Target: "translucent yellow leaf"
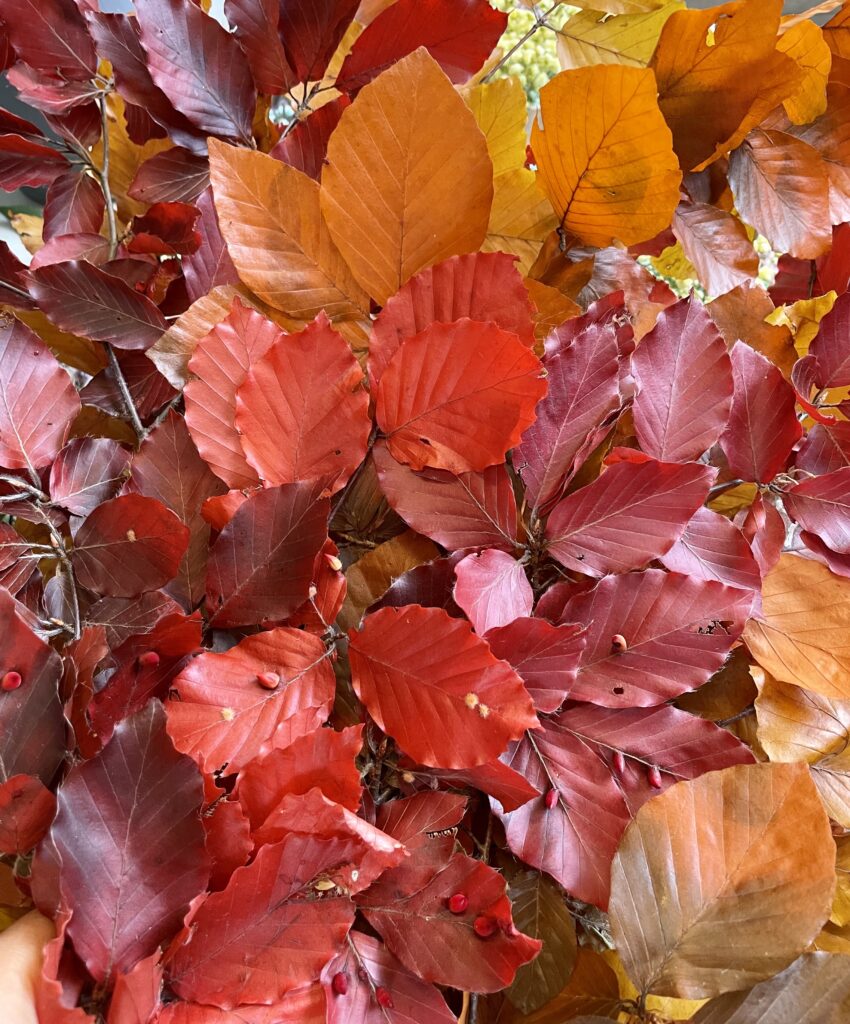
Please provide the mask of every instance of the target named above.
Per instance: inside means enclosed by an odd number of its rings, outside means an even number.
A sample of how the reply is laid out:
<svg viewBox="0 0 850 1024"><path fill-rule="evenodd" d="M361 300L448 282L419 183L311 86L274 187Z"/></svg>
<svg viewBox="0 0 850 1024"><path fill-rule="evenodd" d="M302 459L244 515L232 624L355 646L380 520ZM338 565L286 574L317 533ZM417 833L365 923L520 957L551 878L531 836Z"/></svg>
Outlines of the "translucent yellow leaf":
<svg viewBox="0 0 850 1024"><path fill-rule="evenodd" d="M807 299L799 300L792 304L777 307L765 320L770 324L790 327L794 339L795 348L800 358L808 353L809 345L818 332L820 320L831 310L837 296L833 290L822 295Z"/></svg>
<svg viewBox="0 0 850 1024"><path fill-rule="evenodd" d="M566 70L597 64L618 64L641 67L648 65L664 24L673 12L685 8L684 0L668 0L661 7L641 13L617 16L594 10L583 10L570 17L556 33L557 51L561 67Z"/></svg>
<svg viewBox="0 0 850 1024"><path fill-rule="evenodd" d="M793 93L785 99L783 106L793 124L804 124L814 120L826 111L826 87L832 62L832 55L820 27L812 21L803 21L795 24L782 34L777 43L777 49L791 57L802 71Z"/></svg>

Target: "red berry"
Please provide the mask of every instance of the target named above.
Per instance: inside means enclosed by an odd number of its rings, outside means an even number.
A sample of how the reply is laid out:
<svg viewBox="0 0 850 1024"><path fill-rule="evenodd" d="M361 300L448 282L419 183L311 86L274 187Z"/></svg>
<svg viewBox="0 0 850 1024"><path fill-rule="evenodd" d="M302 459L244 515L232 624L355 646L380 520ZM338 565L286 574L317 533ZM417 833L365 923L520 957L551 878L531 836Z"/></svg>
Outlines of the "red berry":
<svg viewBox="0 0 850 1024"><path fill-rule="evenodd" d="M548 810L554 809L558 802L558 791L553 788L546 792L544 800L545 800L545 805Z"/></svg>
<svg viewBox="0 0 850 1024"><path fill-rule="evenodd" d="M138 658L138 662L141 667L150 667L152 668L158 666L160 662L160 656L156 651L150 650L140 654Z"/></svg>
<svg viewBox="0 0 850 1024"><path fill-rule="evenodd" d="M20 687L22 683L22 676L16 671L9 671L5 673L0 681L0 686L5 691L12 691Z"/></svg>
<svg viewBox="0 0 850 1024"><path fill-rule="evenodd" d="M379 985L375 990L375 998L380 1007L389 1009L394 1007L394 1003L390 992L385 988Z"/></svg>
<svg viewBox="0 0 850 1024"><path fill-rule="evenodd" d="M620 634L614 634L611 639L611 643L612 653L624 653L628 648L628 644L624 636Z"/></svg>
<svg viewBox="0 0 850 1024"><path fill-rule="evenodd" d="M498 924L493 918L482 915L476 918L473 924L473 928L476 934L482 938L488 938L495 934L498 929Z"/></svg>
<svg viewBox="0 0 850 1024"><path fill-rule="evenodd" d="M652 765L648 768L647 775L648 781L651 787L658 789L662 788L662 778L660 770L657 766Z"/></svg>
<svg viewBox="0 0 850 1024"><path fill-rule="evenodd" d="M276 689L280 683L280 677L278 673L272 672L265 672L257 675L257 682L263 687L270 690Z"/></svg>
<svg viewBox="0 0 850 1024"><path fill-rule="evenodd" d="M614 752L613 759L613 765L615 772L619 775L623 775L625 768L625 757L621 751L618 750Z"/></svg>
<svg viewBox="0 0 850 1024"><path fill-rule="evenodd" d="M451 912L455 914L461 914L465 912L469 905L469 900L465 893L458 892L449 897L448 902L448 907Z"/></svg>
<svg viewBox="0 0 850 1024"><path fill-rule="evenodd" d="M341 972L334 973L331 984L333 992L337 995L345 995L348 990L348 979L345 973Z"/></svg>

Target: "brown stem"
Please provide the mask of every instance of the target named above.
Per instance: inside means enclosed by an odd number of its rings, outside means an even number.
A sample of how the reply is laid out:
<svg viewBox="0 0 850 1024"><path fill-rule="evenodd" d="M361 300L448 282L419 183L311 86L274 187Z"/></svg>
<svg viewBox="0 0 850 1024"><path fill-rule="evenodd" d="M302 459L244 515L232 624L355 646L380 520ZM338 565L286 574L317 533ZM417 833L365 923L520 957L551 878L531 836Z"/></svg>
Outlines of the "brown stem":
<svg viewBox="0 0 850 1024"><path fill-rule="evenodd" d="M547 22L548 17L559 7L562 5L563 0L556 0L549 9L545 11L542 15L535 13L535 23L494 66L481 80L481 84L487 84L501 67L512 57L515 52L519 49L542 27L548 27Z"/></svg>

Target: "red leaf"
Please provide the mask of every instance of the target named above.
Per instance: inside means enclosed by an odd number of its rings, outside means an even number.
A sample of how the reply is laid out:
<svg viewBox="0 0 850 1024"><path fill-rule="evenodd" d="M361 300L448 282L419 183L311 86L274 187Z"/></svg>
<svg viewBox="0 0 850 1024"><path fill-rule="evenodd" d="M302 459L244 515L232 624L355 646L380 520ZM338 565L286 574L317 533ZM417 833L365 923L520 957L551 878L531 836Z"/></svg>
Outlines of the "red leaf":
<svg viewBox="0 0 850 1024"><path fill-rule="evenodd" d="M152 697L164 699L171 683L186 661L200 647L202 624L199 612L188 618L179 612L161 617L149 632L133 635L114 651L112 659L116 668L106 684L94 695L88 710L90 722L102 743L108 740L118 722L142 709ZM144 658L156 654L156 660L147 665Z"/></svg>
<svg viewBox="0 0 850 1024"><path fill-rule="evenodd" d="M99 266L109 261L109 241L100 235L86 233L82 234L60 235L48 240L44 245L33 257L29 265L29 270L35 270L41 267L76 259L80 259ZM24 277L23 284L28 286L28 280Z"/></svg>
<svg viewBox="0 0 850 1024"><path fill-rule="evenodd" d="M457 770L430 770L428 774L441 780L451 786L461 787L468 786L481 791L499 801L506 810L512 810L539 795L539 791L529 784L524 777L498 759L475 767Z"/></svg>
<svg viewBox="0 0 850 1024"><path fill-rule="evenodd" d="M456 1020L439 991L410 973L379 941L358 931L352 931L348 937L348 947L326 966L322 974L328 1009L327 1024L418 1024L427 1019L428 1024L456 1024ZM386 1008L378 1004L374 994L379 987L390 995L392 1004ZM339 983L333 981L340 974L347 982L344 992L339 991Z"/></svg>
<svg viewBox="0 0 850 1024"><path fill-rule="evenodd" d="M682 536L660 559L663 565L672 571L699 579L713 580L730 586L759 591L761 586L761 570L746 539L740 529L723 516L706 508L700 508L688 524Z"/></svg>
<svg viewBox="0 0 850 1024"><path fill-rule="evenodd" d="M537 419L526 432L514 455L514 464L525 484L527 498L534 508L545 506L559 497L566 483L602 437L609 417L620 405L619 380L619 349L615 329L594 324L574 333L568 323L558 330L564 334L563 346L543 359L549 390L537 407Z"/></svg>
<svg viewBox="0 0 850 1024"><path fill-rule="evenodd" d="M783 502L790 516L805 530L814 534L829 548L836 552L846 554L850 553L850 468L846 467L828 474L807 479L783 492Z"/></svg>
<svg viewBox="0 0 850 1024"><path fill-rule="evenodd" d="M182 0L136 0L135 7L139 25L141 42L147 54L147 63L152 79L176 108L204 133L239 140L248 145L252 144L251 126L256 96L248 64L234 38L222 26L193 3Z"/></svg>
<svg viewBox="0 0 850 1024"><path fill-rule="evenodd" d="M240 1005L236 1011L235 1021L233 1012L208 1005L178 1001L165 1005L151 1024L326 1024L325 996L320 983L315 983L290 991L281 1000L270 1005Z"/></svg>
<svg viewBox="0 0 850 1024"><path fill-rule="evenodd" d="M749 544L761 570L762 576L766 576L777 563L785 545L786 529L783 517L774 504L766 500L764 495L759 493L747 513L742 527L742 531Z"/></svg>
<svg viewBox="0 0 850 1024"><path fill-rule="evenodd" d="M297 609L306 598L312 580L314 560L327 538L329 501L318 498L316 484L298 483L265 489L248 497L220 533L210 553L207 576L207 605L213 623L218 626L252 625L282 619Z"/></svg>
<svg viewBox="0 0 850 1024"><path fill-rule="evenodd" d="M642 462L623 461L609 467L598 479L563 499L552 512L545 527L550 554L567 568L592 576L641 568L670 549L683 532L688 522L707 497L716 469L694 463L680 464L665 463L648 458Z"/></svg>
<svg viewBox="0 0 850 1024"><path fill-rule="evenodd" d="M463 796L440 792L424 791L407 798L387 802L377 808L376 823L379 828L405 845L409 851L433 844L435 840L428 834L452 829L460 823L466 810L467 799Z"/></svg>
<svg viewBox="0 0 850 1024"><path fill-rule="evenodd" d="M647 770L653 766L661 769L662 790L682 778L692 778L730 764L753 762L752 754L738 739L714 724L669 707L610 710L591 705L571 704L555 718L542 720L542 729L519 743L504 759L544 795L509 813L499 813L511 851L527 863L547 872L576 897L605 908L608 900L611 861L625 827L641 805L660 790L650 785ZM554 790L558 798L552 807L547 805L545 794ZM625 755L622 775L618 770L615 754Z"/></svg>
<svg viewBox="0 0 850 1024"><path fill-rule="evenodd" d="M397 577L379 600L369 610L376 611L384 607L400 607L412 604L443 609L452 617L463 618L463 613L455 603L453 595L455 579L454 574L454 567L462 556L459 552L447 558L437 558L430 562L419 565Z"/></svg>
<svg viewBox="0 0 850 1024"><path fill-rule="evenodd" d="M342 487L365 456L371 426L368 397L362 386L363 374L347 343L331 328L326 316L322 314L301 333L279 336L262 356L251 363L236 396L235 426L247 460L267 486L321 478L333 492Z"/></svg>
<svg viewBox="0 0 850 1024"><path fill-rule="evenodd" d="M186 256L196 252L201 242L201 236L195 227L201 212L194 206L183 202L157 202L151 206L144 215L135 217L132 224L133 237L127 247L129 252L148 253L166 256L180 255Z"/></svg>
<svg viewBox="0 0 850 1024"><path fill-rule="evenodd" d="M234 871L246 864L253 849L249 823L238 803L228 800L217 803L211 814L204 817L203 821L206 834L206 850L212 862L210 890L219 890L225 888Z"/></svg>
<svg viewBox="0 0 850 1024"><path fill-rule="evenodd" d="M636 434L642 449L654 458L670 462L684 462L696 459L715 443L726 424L731 409L733 388L731 365L725 344L704 306L695 299L687 298L660 312L655 327L642 340L632 358L632 368L638 389L633 408Z"/></svg>
<svg viewBox="0 0 850 1024"><path fill-rule="evenodd" d="M65 753L65 729L58 689L62 666L58 655L32 632L19 613L21 606L4 590L0 590L0 634L4 638L0 658L0 677L11 670L21 675L21 684L17 689L0 691L0 748L2 752L0 763L0 782L19 774L36 776L46 783L50 782Z"/></svg>
<svg viewBox="0 0 850 1024"><path fill-rule="evenodd" d="M11 855L25 854L41 840L50 826L56 810L56 799L38 778L27 775L15 775L0 784L0 853Z"/></svg>
<svg viewBox="0 0 850 1024"><path fill-rule="evenodd" d="M349 97L342 95L324 105L302 120L297 121L291 131L284 135L270 151L270 155L319 182L327 150L328 141L345 108L350 105ZM276 0L264 0L264 2L276 5ZM263 38L263 46L267 47L267 41ZM372 340L375 336L373 329ZM253 3L257 0L248 0Z"/></svg>
<svg viewBox="0 0 850 1024"><path fill-rule="evenodd" d="M44 210L43 237L45 241L58 236L80 233L98 234L102 226L105 207L103 193L95 178L72 170L56 178L49 188Z"/></svg>
<svg viewBox="0 0 850 1024"><path fill-rule="evenodd" d="M372 453L381 487L390 505L413 529L437 542L450 551L468 548L494 548L513 551L516 546L517 528L516 500L509 475L504 465L492 466L478 473L465 473L458 476L440 470L426 469L416 472L395 461L382 441L373 448Z"/></svg>
<svg viewBox="0 0 850 1024"><path fill-rule="evenodd" d="M742 479L759 483L769 483L786 465L793 446L801 436L802 428L796 416L794 390L783 377L779 369L763 356L739 340L731 350L734 384L733 404L729 420L720 442L731 472Z"/></svg>
<svg viewBox="0 0 850 1024"><path fill-rule="evenodd" d="M167 702L169 730L176 747L194 757L205 772L212 772L226 764L230 773L237 772L259 755L286 746L320 726L330 712L335 688L334 678L323 643L310 633L279 627L243 639L234 647L222 653L207 652L194 659L171 684L176 695ZM279 687L271 691L258 683L258 674L275 671L282 679Z"/></svg>
<svg viewBox="0 0 850 1024"><path fill-rule="evenodd" d="M339 550L334 542L328 539L314 560L312 585L317 589L315 595L310 597L291 613L281 624L300 629L305 629L322 637L326 635L330 624L335 622L344 603L347 591L347 582L344 573L333 566L339 563Z"/></svg>
<svg viewBox="0 0 850 1024"><path fill-rule="evenodd" d="M117 648L131 635L149 631L163 616L181 612L180 606L162 591L153 591L134 598L103 598L93 604L86 613L86 620L89 624L103 626L108 644L111 649Z"/></svg>
<svg viewBox="0 0 850 1024"><path fill-rule="evenodd" d="M53 501L77 515L85 516L92 512L103 502L115 496L127 473L130 461L130 452L115 441L105 438L82 437L71 440L61 451L52 465L50 473L50 494Z"/></svg>
<svg viewBox="0 0 850 1024"><path fill-rule="evenodd" d="M534 595L522 564L503 551L489 549L481 552L468 555L455 566L455 601L464 612L478 635L482 636L492 629L507 625L519 617L530 615L534 601Z"/></svg>
<svg viewBox="0 0 850 1024"><path fill-rule="evenodd" d="M200 457L189 433L184 419L172 411L146 438L132 461L130 487L146 496L157 499L176 514L189 531L189 544L178 571L178 578L166 588L190 610L199 604L204 595L210 529L200 512L206 499L224 492L224 486Z"/></svg>
<svg viewBox="0 0 850 1024"><path fill-rule="evenodd" d="M178 927L191 900L205 887L210 867L203 849L204 835L198 814L202 797L202 780L192 760L175 752L166 733L164 712L158 702L152 702L143 710L118 726L112 740L97 757L73 768L59 791L59 810L51 832L61 859L61 886L63 901L74 913L68 930L77 951L96 981L106 984L116 972L127 971L149 954Z"/></svg>
<svg viewBox="0 0 850 1024"><path fill-rule="evenodd" d="M571 694L574 699L589 701L609 707L653 706L703 684L719 669L742 630L753 601L753 593L712 582L651 569L644 572L607 577L590 590L567 601L562 618L587 624L587 645L583 653L580 670ZM615 635L625 639L625 651L612 642Z"/></svg>
<svg viewBox="0 0 850 1024"><path fill-rule="evenodd" d="M280 0L225 0L225 12L228 23L234 27L234 33L249 62L253 78L259 91L271 96L288 92L296 83L295 76L288 63L278 28L280 13Z"/></svg>
<svg viewBox="0 0 850 1024"><path fill-rule="evenodd" d="M213 471L233 489L258 484L259 478L246 459L235 427L236 395L252 364L261 358L284 333L276 324L234 298L229 315L198 343L189 361L188 368L194 379L185 386L186 422L201 455Z"/></svg>
<svg viewBox="0 0 850 1024"><path fill-rule="evenodd" d="M286 795L303 795L316 786L329 799L353 811L357 811L361 795L360 774L354 763L362 745L362 726L355 726L336 733L333 729L321 728L298 738L287 747L272 750L248 763L240 773L234 792L254 829L259 828Z"/></svg>
<svg viewBox="0 0 850 1024"><path fill-rule="evenodd" d="M289 64L294 73L294 84L310 82L321 79L331 58L353 19L359 5L359 0L314 0L307 6L300 0L279 0L280 15L278 28Z"/></svg>
<svg viewBox="0 0 850 1024"><path fill-rule="evenodd" d="M369 375L374 389L402 343L423 331L435 322L453 323L465 317L477 322L490 322L517 336L530 348L534 343L530 300L512 256L502 253L472 253L448 258L414 275L389 299L374 323L369 346Z"/></svg>
<svg viewBox="0 0 850 1024"><path fill-rule="evenodd" d="M155 304L121 280L83 260L76 260L40 267L29 274L30 292L49 319L61 330L97 341L108 342L122 349L148 349L168 328L165 319Z"/></svg>
<svg viewBox="0 0 850 1024"><path fill-rule="evenodd" d="M485 638L495 656L508 662L523 680L537 710L542 713L553 713L565 700L575 681L582 653L587 642L584 628L577 624L566 623L555 626L541 618L519 617L509 624L487 631Z"/></svg>
<svg viewBox="0 0 850 1024"><path fill-rule="evenodd" d="M96 76L97 65L94 49L80 14L73 0L0 0L0 15L10 42L19 58L34 69L60 75L63 79L84 82Z"/></svg>
<svg viewBox="0 0 850 1024"><path fill-rule="evenodd" d="M191 917L188 931L174 941L167 957L167 976L170 987L182 998L198 1000L228 1009L243 1001L272 1003L288 991L317 978L324 964L339 950L353 921L354 909L350 899L343 897L317 899L310 883L336 866L347 847L344 841L291 834L283 842L261 848L252 864L236 870L224 891L205 896Z"/></svg>
<svg viewBox="0 0 850 1024"><path fill-rule="evenodd" d="M400 609L386 608L367 616L361 633L351 632L349 652L355 691L379 726L396 740L407 754L424 764L448 768L466 768L492 760L502 753L510 739L516 739L536 722L532 702L519 677L505 663L495 659L485 642L473 634L469 623L450 617L443 609L408 606Z"/></svg>
<svg viewBox="0 0 850 1024"><path fill-rule="evenodd" d="M220 231L211 191L208 186L197 198L196 205L200 212L199 228L201 239L200 247L194 254L184 257L181 261L188 297L193 302L206 295L216 287L238 283L238 275L230 257Z"/></svg>
<svg viewBox="0 0 850 1024"><path fill-rule="evenodd" d="M160 1003L160 993L162 981L162 969L159 963L159 950L149 957L140 961L130 972L118 974L109 1006L106 1024L149 1024Z"/></svg>
<svg viewBox="0 0 850 1024"><path fill-rule="evenodd" d="M128 190L128 196L144 203L175 202L194 203L209 190L209 165L207 160L182 147L174 147L155 154L140 165ZM201 230L203 247L205 240L203 209L198 201L197 207L202 210ZM212 208L211 198L207 198L207 207ZM184 266L192 261L191 257L184 262ZM233 283L237 279L234 272Z"/></svg>
<svg viewBox="0 0 850 1024"><path fill-rule="evenodd" d="M815 423L801 442L795 455L795 466L812 475L827 474L850 465L850 423L843 421L827 424Z"/></svg>
<svg viewBox="0 0 850 1024"><path fill-rule="evenodd" d="M62 154L49 147L14 134L0 135L0 180L5 191L13 191L22 186L38 186L49 185L67 172L68 162Z"/></svg>
<svg viewBox="0 0 850 1024"><path fill-rule="evenodd" d="M424 855L421 849L410 858L410 864L389 872L358 901L358 905L371 925L380 932L390 951L409 970L425 981L478 992L494 992L510 984L518 967L534 958L542 944L522 934L514 927L504 878L492 868L463 854L456 854L411 893L403 887L406 872L415 877L413 862ZM468 909L462 914L453 913L447 906L448 897L458 892L464 892L469 898ZM494 930L483 938L473 928L474 921L484 918ZM421 941L427 931L428 942Z"/></svg>
<svg viewBox="0 0 850 1024"><path fill-rule="evenodd" d="M546 391L539 360L515 335L492 325L463 319L451 324L435 323L401 345L381 377L376 400L377 423L387 436L388 448L394 457L418 470L428 466L456 473L479 471L503 461L506 451L515 446L524 430L534 421L534 407ZM418 382L416 389L409 386L411 380Z"/></svg>
<svg viewBox="0 0 850 1024"><path fill-rule="evenodd" d="M809 354L816 358L816 379L818 384L824 387L842 387L850 384L850 352L848 352L847 339L850 334L850 296L846 293L837 298L831 310L821 319L816 336L809 346Z"/></svg>
<svg viewBox="0 0 850 1024"><path fill-rule="evenodd" d="M96 1019L80 1008L76 1007L78 991L67 992L59 974L62 957L66 950L66 929L70 915L66 910L59 913L58 908L55 912L57 935L44 946L42 964L34 985L34 999L39 1021L49 1021L53 1024L97 1024Z"/></svg>
<svg viewBox="0 0 850 1024"><path fill-rule="evenodd" d="M73 420L80 411L80 402L70 378L47 347L35 333L17 320L3 317L0 321L0 464L7 469L38 469L51 463L61 448Z"/></svg>
<svg viewBox="0 0 850 1024"><path fill-rule="evenodd" d="M170 510L157 500L132 493L102 503L84 521L77 532L72 559L78 577L83 586L105 596L132 597L144 592L157 589L175 577L189 541L189 531Z"/></svg>
<svg viewBox="0 0 850 1024"><path fill-rule="evenodd" d="M337 88L351 93L361 88L388 67L420 47L426 48L454 84L464 83L482 67L502 35L508 23L507 14L494 10L486 0L474 0L459 6L451 0L399 0L382 11L357 39L345 60L337 78Z"/></svg>

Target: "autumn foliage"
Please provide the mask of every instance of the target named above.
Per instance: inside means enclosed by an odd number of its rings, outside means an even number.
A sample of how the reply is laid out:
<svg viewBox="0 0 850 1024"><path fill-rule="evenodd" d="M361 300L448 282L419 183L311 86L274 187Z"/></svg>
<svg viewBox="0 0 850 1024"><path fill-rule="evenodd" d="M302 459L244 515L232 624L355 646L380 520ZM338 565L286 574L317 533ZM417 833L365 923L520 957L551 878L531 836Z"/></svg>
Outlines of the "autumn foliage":
<svg viewBox="0 0 850 1024"><path fill-rule="evenodd" d="M101 13L97 0L0 0L1 60L21 98L44 115L51 131L0 110L0 187L47 186L43 220L29 227L30 265L0 250L0 878L6 921L33 905L56 922L36 996L41 1024L557 1024L569 1020L740 1024L840 1024L850 1017L850 6L835 2L783 19L780 0L742 0L701 12L677 0L597 0L558 29L562 72L543 88L529 137L525 95L516 79L499 77L506 15L479 0L225 0L229 32L193 0L136 0L134 16ZM756 236L781 257L770 291L760 286Z"/></svg>

